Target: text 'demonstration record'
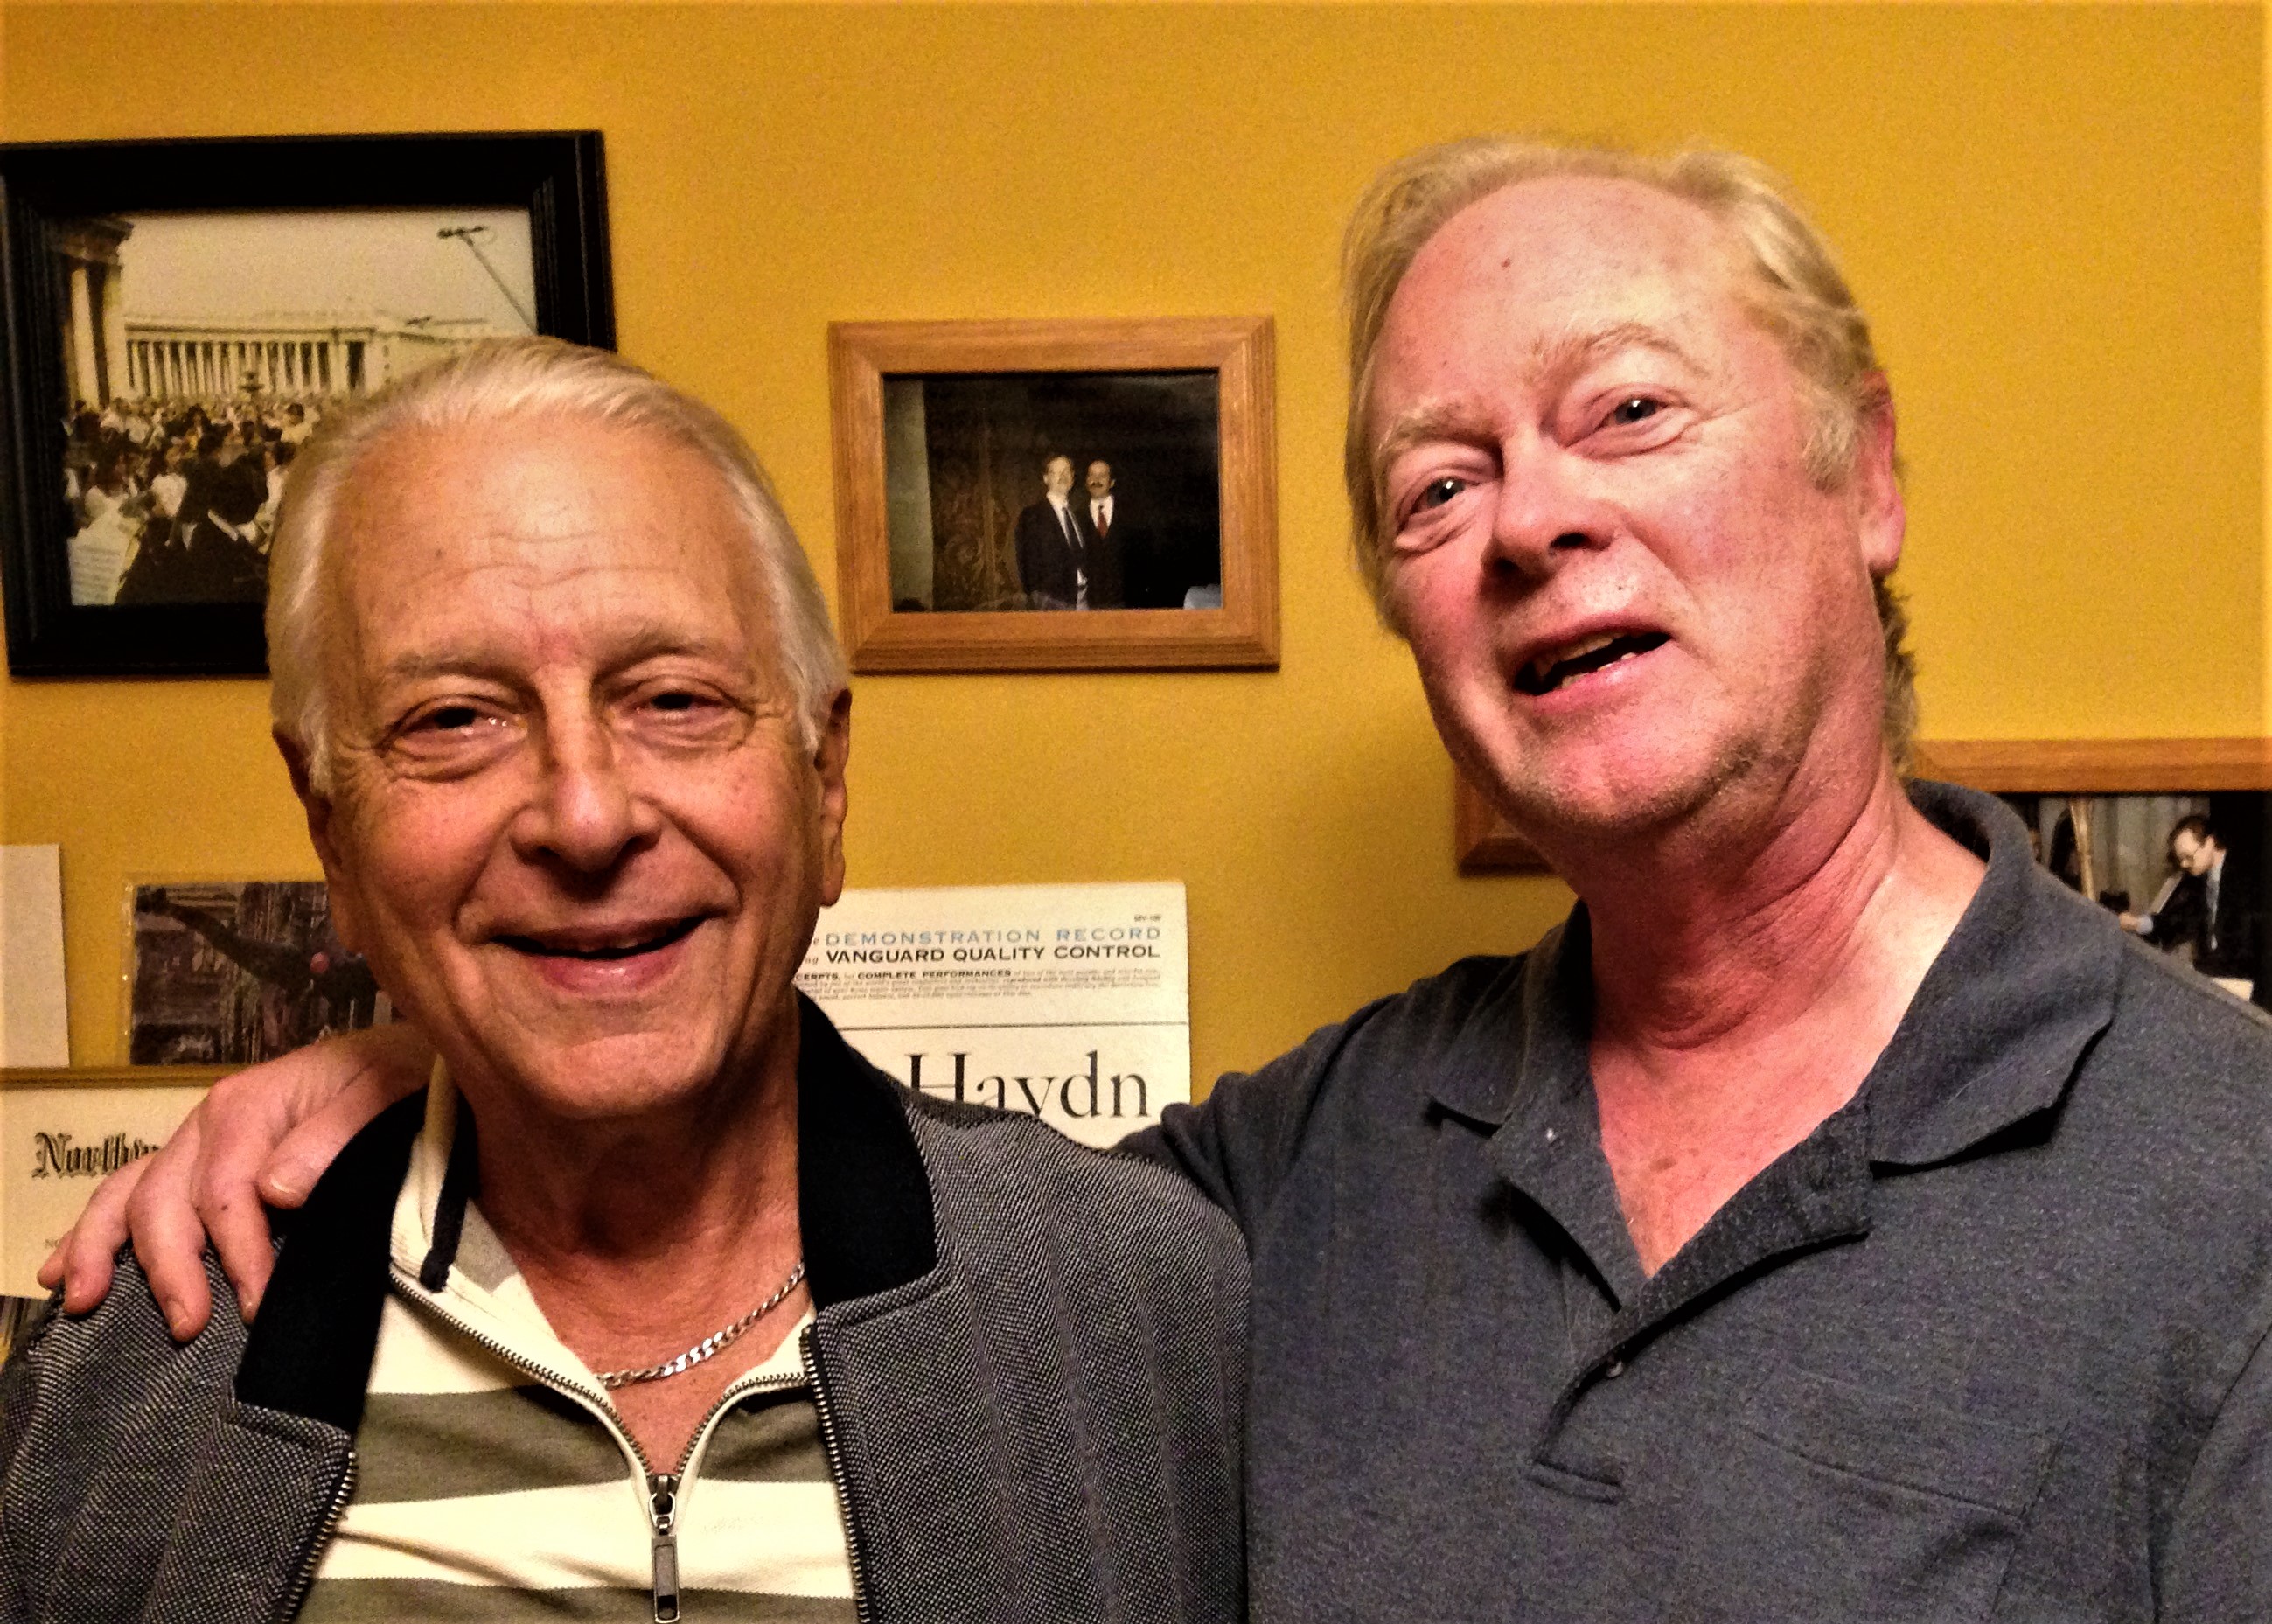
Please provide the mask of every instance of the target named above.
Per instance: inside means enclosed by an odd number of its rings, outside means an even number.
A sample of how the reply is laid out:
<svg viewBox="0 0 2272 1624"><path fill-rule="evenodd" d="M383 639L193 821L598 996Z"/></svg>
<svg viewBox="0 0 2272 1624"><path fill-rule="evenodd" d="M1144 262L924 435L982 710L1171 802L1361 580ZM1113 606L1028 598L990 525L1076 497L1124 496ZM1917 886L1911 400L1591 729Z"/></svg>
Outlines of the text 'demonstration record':
<svg viewBox="0 0 2272 1624"><path fill-rule="evenodd" d="M901 1081L933 1096L1035 1114L1080 1141L1101 1147L1156 1120L1163 1104L1190 1099L1188 969L1185 894L1180 883L851 890L822 914L796 981L865 1057Z"/></svg>

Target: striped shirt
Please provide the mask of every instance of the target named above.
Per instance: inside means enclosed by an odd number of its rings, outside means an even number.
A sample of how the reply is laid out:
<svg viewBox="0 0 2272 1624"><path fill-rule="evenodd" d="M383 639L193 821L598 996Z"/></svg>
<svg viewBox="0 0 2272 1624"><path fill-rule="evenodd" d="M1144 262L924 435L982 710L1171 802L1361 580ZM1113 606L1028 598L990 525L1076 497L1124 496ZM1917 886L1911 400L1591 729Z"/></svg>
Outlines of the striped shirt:
<svg viewBox="0 0 2272 1624"><path fill-rule="evenodd" d="M309 1624L385 1620L653 1619L654 1539L646 1471L591 1371L556 1336L494 1232L469 1203L454 1266L440 1292L426 1291L417 1276L430 1246L455 1119L455 1092L437 1081L393 1216L392 1291L384 1308L357 1450L357 1481L299 1618ZM802 1325L769 1359L733 1383L691 1448L675 1494L680 1614L691 1623L711 1619L847 1624L856 1617L845 1535L800 1350Z"/></svg>

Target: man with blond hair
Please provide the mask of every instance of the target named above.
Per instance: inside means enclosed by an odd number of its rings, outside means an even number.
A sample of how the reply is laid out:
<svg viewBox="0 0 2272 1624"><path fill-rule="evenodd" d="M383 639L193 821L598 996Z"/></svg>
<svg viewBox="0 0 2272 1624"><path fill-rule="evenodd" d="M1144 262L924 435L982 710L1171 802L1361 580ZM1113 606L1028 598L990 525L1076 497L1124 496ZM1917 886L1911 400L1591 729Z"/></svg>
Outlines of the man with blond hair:
<svg viewBox="0 0 2272 1624"><path fill-rule="evenodd" d="M1462 767L1580 895L1571 917L1523 956L1465 960L1168 1118L1150 1141L1241 1223L1255 1271L1246 1500L1252 1616L1271 1620L2231 1620L2272 1617L2272 1038L2258 1016L2139 945L2034 866L2022 827L1991 798L1902 775L1912 706L1891 577L1904 539L1892 397L1862 315L1827 247L1766 170L1724 153L1669 157L1487 140L1431 149L1390 167L1361 202L1347 244L1351 363L1347 468L1359 561L1385 621L1410 644L1437 725ZM243 1213L266 1104L201 1126L220 1152L204 1211ZM138 1228L183 1227L195 1157L180 1154L138 1202ZM119 1232L113 1194L75 1268Z"/></svg>

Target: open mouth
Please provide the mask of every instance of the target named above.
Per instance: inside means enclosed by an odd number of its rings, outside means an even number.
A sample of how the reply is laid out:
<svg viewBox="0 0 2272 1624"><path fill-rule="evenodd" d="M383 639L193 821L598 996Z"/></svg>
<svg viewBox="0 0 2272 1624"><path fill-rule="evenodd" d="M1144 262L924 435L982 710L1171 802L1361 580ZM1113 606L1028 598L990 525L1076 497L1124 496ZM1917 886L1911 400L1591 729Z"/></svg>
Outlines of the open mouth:
<svg viewBox="0 0 2272 1624"><path fill-rule="evenodd" d="M527 954L599 962L624 960L659 951L687 937L702 921L697 915L618 940L573 942L527 936L502 935L495 939L502 945Z"/></svg>
<svg viewBox="0 0 2272 1624"><path fill-rule="evenodd" d="M1534 696L1547 694L1573 680L1655 649L1670 640L1666 632L1650 632L1589 637L1532 658L1517 673L1513 683L1519 692Z"/></svg>

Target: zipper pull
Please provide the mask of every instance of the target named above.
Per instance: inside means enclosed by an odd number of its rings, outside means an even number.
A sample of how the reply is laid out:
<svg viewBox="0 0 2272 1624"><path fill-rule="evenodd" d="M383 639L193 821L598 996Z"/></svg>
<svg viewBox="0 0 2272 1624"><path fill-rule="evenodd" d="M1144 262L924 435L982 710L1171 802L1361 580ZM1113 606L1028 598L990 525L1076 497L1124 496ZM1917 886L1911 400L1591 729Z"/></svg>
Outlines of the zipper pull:
<svg viewBox="0 0 2272 1624"><path fill-rule="evenodd" d="M669 1474L650 1474L647 1479L650 1514L653 1528L653 1618L656 1624L675 1624L680 1617L678 1601L679 1582L675 1529L676 1476Z"/></svg>

